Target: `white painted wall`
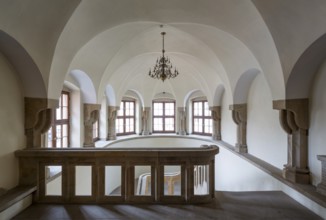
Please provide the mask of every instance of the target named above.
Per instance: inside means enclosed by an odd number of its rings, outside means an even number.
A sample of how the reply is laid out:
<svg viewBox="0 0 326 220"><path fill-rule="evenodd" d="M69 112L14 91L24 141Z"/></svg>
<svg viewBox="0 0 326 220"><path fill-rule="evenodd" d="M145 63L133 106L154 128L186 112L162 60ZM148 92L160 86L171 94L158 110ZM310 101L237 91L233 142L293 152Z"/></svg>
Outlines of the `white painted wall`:
<svg viewBox="0 0 326 220"><path fill-rule="evenodd" d="M229 111L229 105L233 103L231 103L229 102L230 98L228 96L230 95L225 92L224 92L222 100L221 113L221 132L222 140L234 146L236 143L236 125L233 120L232 117L232 113L230 109Z"/></svg>
<svg viewBox="0 0 326 220"><path fill-rule="evenodd" d="M280 169L283 169L283 165L287 163L287 136L285 132L281 127L279 121L279 113L277 110L273 110L272 105L272 97L267 83L262 74L259 74L254 80L249 91L247 106L247 138L248 152L253 155L275 166Z"/></svg>
<svg viewBox="0 0 326 220"><path fill-rule="evenodd" d="M313 88L311 92L310 105L310 120L309 139L308 147L309 145L308 154L308 159L309 167L311 172L312 182L313 186L321 182L321 162L317 159L317 155L326 155L326 102L326 89L325 85L326 79L326 61L322 66L316 76Z"/></svg>
<svg viewBox="0 0 326 220"><path fill-rule="evenodd" d="M70 132L71 136L70 141L70 147L82 147L83 145L84 136L83 133L84 129L83 124L83 107L82 105L80 91L78 90L73 90L70 92L71 98L71 115Z"/></svg>
<svg viewBox="0 0 326 220"><path fill-rule="evenodd" d="M15 151L24 147L25 143L24 126L24 101L22 93L20 89L20 83L16 73L10 64L0 52L0 101L1 105L0 110L0 138L1 142L0 149L0 187L7 189L12 188L18 184L18 161L14 155Z"/></svg>

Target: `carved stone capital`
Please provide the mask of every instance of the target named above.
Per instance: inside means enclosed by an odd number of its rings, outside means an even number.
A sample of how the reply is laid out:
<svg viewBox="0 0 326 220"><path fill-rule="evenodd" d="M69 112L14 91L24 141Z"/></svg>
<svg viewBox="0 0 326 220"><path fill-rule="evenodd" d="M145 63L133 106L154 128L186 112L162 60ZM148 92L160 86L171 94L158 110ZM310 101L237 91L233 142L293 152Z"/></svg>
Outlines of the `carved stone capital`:
<svg viewBox="0 0 326 220"><path fill-rule="evenodd" d="M237 126L237 138L236 149L235 149L237 152L246 153L248 152L246 140L246 136L247 130L246 132L247 126L247 104L235 104L229 106L229 109L232 110L232 117Z"/></svg>
<svg viewBox="0 0 326 220"><path fill-rule="evenodd" d="M31 98L25 97L24 101L25 103L25 124L26 146L28 148L38 148L42 147L41 144L41 135L46 132L47 132L51 125L53 116L53 113L58 105L58 100L54 100L42 98Z"/></svg>

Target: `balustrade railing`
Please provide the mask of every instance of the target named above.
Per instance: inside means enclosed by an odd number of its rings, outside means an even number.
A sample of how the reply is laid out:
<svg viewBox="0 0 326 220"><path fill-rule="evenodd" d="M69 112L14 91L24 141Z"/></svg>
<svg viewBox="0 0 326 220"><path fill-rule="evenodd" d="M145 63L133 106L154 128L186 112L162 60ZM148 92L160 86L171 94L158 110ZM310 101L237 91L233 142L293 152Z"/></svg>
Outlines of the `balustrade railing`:
<svg viewBox="0 0 326 220"><path fill-rule="evenodd" d="M218 152L218 147L205 145L197 148L131 148L124 148L78 149L74 148L66 149L27 149L16 151L16 156L19 160L20 172L20 185L36 185L38 190L35 195L34 201L44 203L164 203L199 203L211 201L214 197L214 168L215 156Z"/></svg>

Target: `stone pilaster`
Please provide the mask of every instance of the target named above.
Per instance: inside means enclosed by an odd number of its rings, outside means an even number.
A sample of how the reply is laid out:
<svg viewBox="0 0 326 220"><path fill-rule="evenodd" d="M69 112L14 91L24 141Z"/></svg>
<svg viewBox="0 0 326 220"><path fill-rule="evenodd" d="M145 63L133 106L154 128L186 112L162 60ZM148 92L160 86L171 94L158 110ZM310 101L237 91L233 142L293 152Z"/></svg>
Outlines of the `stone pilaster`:
<svg viewBox="0 0 326 220"><path fill-rule="evenodd" d="M41 148L41 135L47 132L51 125L53 117L53 113L58 105L58 100L54 100L43 98L31 98L25 97L24 101L25 103L25 124L26 146L28 148Z"/></svg>
<svg viewBox="0 0 326 220"><path fill-rule="evenodd" d="M308 99L293 99L289 100L281 100L273 101L273 109L279 110L280 116L280 123L282 127L288 136L288 154L287 163L284 167L283 172L283 176L284 178L296 183L301 183L308 184L310 181L310 173L308 167L308 133L309 125L308 112L309 104Z"/></svg>
<svg viewBox="0 0 326 220"><path fill-rule="evenodd" d="M185 135L187 134L186 129L186 111L185 107L178 107L178 123L179 127L178 134L181 135Z"/></svg>
<svg viewBox="0 0 326 220"><path fill-rule="evenodd" d="M322 165L322 174L321 178L322 177L321 181L317 186L317 192L318 192L326 196L326 155L317 155L317 159L321 161Z"/></svg>
<svg viewBox="0 0 326 220"><path fill-rule="evenodd" d="M149 127L150 117L151 111L151 107L144 107L142 114L142 135L149 135L150 133Z"/></svg>
<svg viewBox="0 0 326 220"><path fill-rule="evenodd" d="M108 106L108 133L107 140L115 140L116 138L116 124L117 112L119 109L119 107L117 106Z"/></svg>
<svg viewBox="0 0 326 220"><path fill-rule="evenodd" d="M93 124L98 120L99 116L99 111L101 107L101 105L97 104L86 104L85 102L84 107L84 142L83 146L86 147L95 147L94 141L93 138Z"/></svg>
<svg viewBox="0 0 326 220"><path fill-rule="evenodd" d="M246 139L247 133L247 104L236 104L228 106L231 111L232 109L232 117L237 126L237 138L236 149L235 149L237 152L246 153L248 152Z"/></svg>
<svg viewBox="0 0 326 220"><path fill-rule="evenodd" d="M214 107L210 107L212 120L213 124L213 131L212 136L213 140L221 140L221 107L219 106L212 106Z"/></svg>

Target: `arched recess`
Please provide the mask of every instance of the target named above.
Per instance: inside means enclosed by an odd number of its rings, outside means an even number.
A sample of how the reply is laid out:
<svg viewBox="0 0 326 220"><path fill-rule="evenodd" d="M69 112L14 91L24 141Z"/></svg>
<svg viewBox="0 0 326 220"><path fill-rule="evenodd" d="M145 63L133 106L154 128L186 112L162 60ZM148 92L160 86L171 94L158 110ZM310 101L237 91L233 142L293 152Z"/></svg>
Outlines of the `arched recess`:
<svg viewBox="0 0 326 220"><path fill-rule="evenodd" d="M115 92L113 88L109 83L106 87L105 92L105 94L107 98L107 102L108 106L115 106L117 105L116 100L116 96Z"/></svg>
<svg viewBox="0 0 326 220"><path fill-rule="evenodd" d="M195 90L189 91L184 98L184 104L183 102L184 106L185 107L186 107L189 100L191 96L197 92L199 92L201 91L197 89Z"/></svg>
<svg viewBox="0 0 326 220"><path fill-rule="evenodd" d="M248 94L251 84L256 76L260 73L260 71L254 68L252 69L250 69L244 72L239 78L234 89L233 98L233 104L242 104L247 103L247 100Z"/></svg>
<svg viewBox="0 0 326 220"><path fill-rule="evenodd" d="M28 53L22 46L22 45L4 31L0 30L0 51L5 55L17 72L21 81L23 88L24 96L34 98L47 98L47 93L43 78L41 73L38 67L34 61Z"/></svg>
<svg viewBox="0 0 326 220"><path fill-rule="evenodd" d="M293 99L308 98L309 96L314 77L316 75L317 71L323 62L326 58L326 34L324 34L307 48L302 54L295 64L287 81L286 88L286 99Z"/></svg>
<svg viewBox="0 0 326 220"><path fill-rule="evenodd" d="M141 106L144 107L144 101L143 96L136 90L130 89L126 92L128 93L128 91L132 93L134 97L135 95L136 97L140 102Z"/></svg>
<svg viewBox="0 0 326 220"><path fill-rule="evenodd" d="M88 75L84 72L76 69L77 70L72 70L70 73L71 75L78 84L81 92L82 94L82 99L84 103L93 104L97 104L97 102L96 91L92 81Z"/></svg>
<svg viewBox="0 0 326 220"><path fill-rule="evenodd" d="M215 90L213 101L213 106L221 106L222 98L222 97L224 93L225 88L223 88L225 87L221 84L217 86Z"/></svg>

